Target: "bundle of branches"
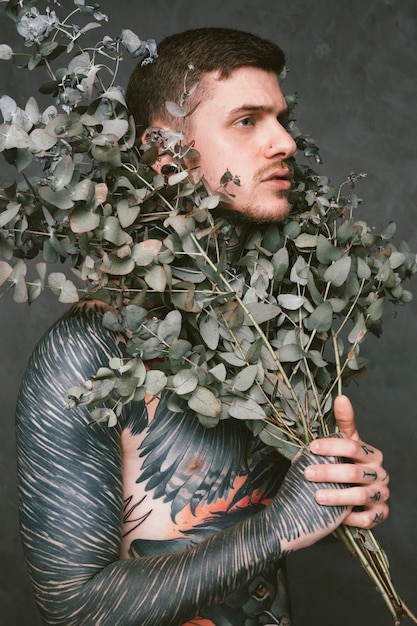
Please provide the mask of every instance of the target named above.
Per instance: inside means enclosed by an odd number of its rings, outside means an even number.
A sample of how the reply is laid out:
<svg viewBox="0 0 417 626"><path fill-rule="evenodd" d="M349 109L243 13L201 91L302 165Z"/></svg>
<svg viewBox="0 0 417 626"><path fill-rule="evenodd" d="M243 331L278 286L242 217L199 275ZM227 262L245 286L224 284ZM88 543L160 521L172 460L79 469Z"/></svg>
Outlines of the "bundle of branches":
<svg viewBox="0 0 417 626"><path fill-rule="evenodd" d="M312 439L334 433L333 400L354 377L364 373L367 364L360 351L368 334L381 335L386 303L405 304L412 299L404 284L417 270L416 257L404 242L394 245L395 223L391 223L379 235L364 221L355 187L361 175L352 174L337 188L311 168L308 159L320 161L314 141L300 132L294 120L295 97L288 98L291 115L288 128L307 164L293 162L294 180L291 215L279 223L264 225L235 223L224 209L240 178L227 170L214 191L186 165L194 150L182 134L150 129L146 150L138 143L122 90L115 85L121 59L126 51L145 64L158 55L154 41L143 41L128 28L115 38L107 36L92 46L80 47L80 40L106 19L97 6L91 7L78 0L73 13L61 20L46 2L45 14L26 0L8 2L6 8L31 51L24 62L26 69L43 68L50 74L39 90L54 100L43 112L33 96L22 110L11 96L1 96L0 150L19 173L17 181L6 181L0 187L0 285L12 290L16 302L32 302L49 287L62 302L72 303L84 296L94 296L112 306L102 321L108 329L123 333L126 340L126 358L114 357L83 385L67 390L66 405L89 405L93 419L114 426L125 404L170 390L169 409L180 410L178 400L183 399L208 429L224 419L243 419L254 434L290 459ZM342 528L337 532L349 550L356 554L384 598L396 624L407 614L417 623L394 588L385 555L370 531ZM151 167L161 147L172 157L175 171L157 176ZM186 118L185 96L177 103L167 102L171 114ZM5 43L0 48L2 59L22 59ZM65 261L71 272L47 270L58 261ZM33 277L28 275L28 260L37 260ZM58 62L69 55L65 66Z"/></svg>

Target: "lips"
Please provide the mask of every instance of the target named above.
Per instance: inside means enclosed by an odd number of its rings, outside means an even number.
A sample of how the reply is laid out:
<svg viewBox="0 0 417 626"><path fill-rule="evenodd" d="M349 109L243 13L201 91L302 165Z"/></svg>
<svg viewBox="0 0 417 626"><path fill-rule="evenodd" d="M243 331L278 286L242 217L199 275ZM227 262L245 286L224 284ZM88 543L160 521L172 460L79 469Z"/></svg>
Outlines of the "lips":
<svg viewBox="0 0 417 626"><path fill-rule="evenodd" d="M291 187L291 182L292 174L289 169L278 169L272 171L268 173L262 177L261 182L278 189L283 190L289 190Z"/></svg>

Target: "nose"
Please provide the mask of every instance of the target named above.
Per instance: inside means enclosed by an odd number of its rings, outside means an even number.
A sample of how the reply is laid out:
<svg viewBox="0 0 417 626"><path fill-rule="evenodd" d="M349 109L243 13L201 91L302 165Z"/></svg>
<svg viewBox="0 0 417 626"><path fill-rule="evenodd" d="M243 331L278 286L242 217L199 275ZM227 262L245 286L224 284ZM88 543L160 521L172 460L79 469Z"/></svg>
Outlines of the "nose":
<svg viewBox="0 0 417 626"><path fill-rule="evenodd" d="M296 144L294 140L282 124L278 120L274 120L267 140L266 156L269 158L280 157L283 161L294 155L297 149Z"/></svg>

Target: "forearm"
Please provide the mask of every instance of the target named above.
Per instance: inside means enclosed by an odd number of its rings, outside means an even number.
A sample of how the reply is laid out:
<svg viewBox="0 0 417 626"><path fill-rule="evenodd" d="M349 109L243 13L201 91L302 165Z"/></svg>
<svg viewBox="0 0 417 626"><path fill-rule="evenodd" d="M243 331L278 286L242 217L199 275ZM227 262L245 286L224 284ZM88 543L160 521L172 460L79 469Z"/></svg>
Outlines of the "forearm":
<svg viewBox="0 0 417 626"><path fill-rule="evenodd" d="M87 579L88 570L84 567L83 580L76 576L65 578L62 584L51 585L49 556L47 544L38 543L37 555L32 552L33 564L37 571L37 592L39 604L45 607L46 623L73 626L92 624L104 626L159 625L180 625L198 615L205 606L217 604L234 591L257 576L272 561L309 544L326 535L340 523L344 509L322 507L314 502L314 489L319 486L307 484L302 479L303 468L312 460L305 453L290 470L281 490L270 506L247 520L214 535L207 540L184 552L112 562L100 569L96 566L96 573ZM44 569L45 575L39 574Z"/></svg>

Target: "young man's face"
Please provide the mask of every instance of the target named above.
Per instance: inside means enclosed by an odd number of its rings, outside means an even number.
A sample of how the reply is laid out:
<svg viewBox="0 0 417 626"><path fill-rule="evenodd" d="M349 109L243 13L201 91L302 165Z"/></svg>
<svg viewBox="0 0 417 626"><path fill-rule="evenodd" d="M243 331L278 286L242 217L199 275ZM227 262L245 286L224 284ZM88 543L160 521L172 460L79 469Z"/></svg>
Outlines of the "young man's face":
<svg viewBox="0 0 417 626"><path fill-rule="evenodd" d="M221 178L226 171L239 178L240 186L229 183L226 189L235 196L230 198L230 208L255 221L276 221L286 216L289 210L288 195L291 185L291 172L286 160L296 152L296 144L282 124L286 118L287 106L276 75L257 68L244 67L234 71L228 79L218 80L216 71L204 77L206 91L210 95L201 102L189 118L187 129L187 139L195 141L195 147L201 156L189 165L200 169L213 192L219 188Z"/></svg>

